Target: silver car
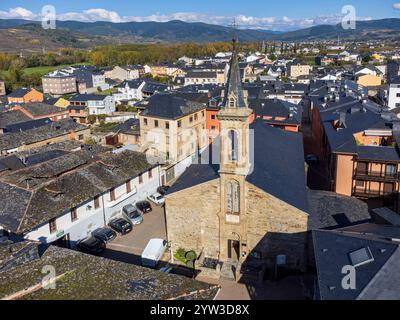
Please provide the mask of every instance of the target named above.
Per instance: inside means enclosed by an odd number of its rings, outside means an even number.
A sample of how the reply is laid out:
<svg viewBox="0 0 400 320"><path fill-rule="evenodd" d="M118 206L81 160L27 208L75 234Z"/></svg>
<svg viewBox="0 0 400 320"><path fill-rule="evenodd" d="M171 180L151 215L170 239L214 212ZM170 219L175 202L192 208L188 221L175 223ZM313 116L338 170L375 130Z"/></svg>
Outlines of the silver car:
<svg viewBox="0 0 400 320"><path fill-rule="evenodd" d="M124 206L122 210L125 217L128 218L132 225L138 225L142 223L143 221L143 217L137 208L132 204L127 204L129 205Z"/></svg>

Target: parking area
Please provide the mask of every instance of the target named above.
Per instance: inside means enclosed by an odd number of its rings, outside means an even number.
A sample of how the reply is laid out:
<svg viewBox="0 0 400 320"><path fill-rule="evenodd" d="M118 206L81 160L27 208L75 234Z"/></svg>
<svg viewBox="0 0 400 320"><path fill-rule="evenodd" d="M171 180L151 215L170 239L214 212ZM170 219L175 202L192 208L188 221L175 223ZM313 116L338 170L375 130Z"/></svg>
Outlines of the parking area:
<svg viewBox="0 0 400 320"><path fill-rule="evenodd" d="M164 207L157 206L152 203L152 212L145 214L143 222L139 225L134 226L131 232L123 236L119 235L111 242L107 244L107 249L100 255L102 256L111 259L128 263L140 265L141 261L140 257L149 240L153 238L157 238L166 239L166 228L164 211Z"/></svg>

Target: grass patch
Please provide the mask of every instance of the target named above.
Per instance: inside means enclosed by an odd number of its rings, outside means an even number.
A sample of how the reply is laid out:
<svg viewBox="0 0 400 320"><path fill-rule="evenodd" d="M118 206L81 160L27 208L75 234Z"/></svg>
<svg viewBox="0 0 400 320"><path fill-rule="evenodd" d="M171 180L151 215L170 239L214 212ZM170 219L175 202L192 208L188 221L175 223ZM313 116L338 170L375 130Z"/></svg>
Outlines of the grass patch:
<svg viewBox="0 0 400 320"><path fill-rule="evenodd" d="M24 74L26 75L39 74L42 76L50 72L67 67L74 65L91 65L88 63L78 63L76 64L70 64L54 66L43 66L27 68L24 69ZM5 79L8 75L8 70L0 70L0 79Z"/></svg>

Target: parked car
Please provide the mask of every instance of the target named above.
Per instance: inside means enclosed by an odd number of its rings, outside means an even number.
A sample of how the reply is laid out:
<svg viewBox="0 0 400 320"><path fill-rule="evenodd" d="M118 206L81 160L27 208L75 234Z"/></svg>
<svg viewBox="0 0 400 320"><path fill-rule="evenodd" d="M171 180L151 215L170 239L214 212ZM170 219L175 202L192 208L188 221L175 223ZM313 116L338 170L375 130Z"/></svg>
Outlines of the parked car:
<svg viewBox="0 0 400 320"><path fill-rule="evenodd" d="M166 194L170 187L168 186L164 186L166 185L162 186L161 186L157 188L157 192L160 194L164 196Z"/></svg>
<svg viewBox="0 0 400 320"><path fill-rule="evenodd" d="M123 214L133 225L137 225L142 223L143 221L143 217L142 215L134 205L130 204L127 205L122 208Z"/></svg>
<svg viewBox="0 0 400 320"><path fill-rule="evenodd" d="M132 223L122 218L115 218L109 222L109 226L115 231L123 235L127 234L128 233L132 230Z"/></svg>
<svg viewBox="0 0 400 320"><path fill-rule="evenodd" d="M151 204L147 201L139 201L141 202L137 202L136 205L137 209L139 209L143 214L144 212L144 214L152 211L152 209Z"/></svg>
<svg viewBox="0 0 400 320"><path fill-rule="evenodd" d="M96 238L105 242L105 243L110 242L115 239L117 235L115 231L112 229L108 227L102 227L104 228L99 228L94 231L93 231L92 235Z"/></svg>
<svg viewBox="0 0 400 320"><path fill-rule="evenodd" d="M164 253L168 246L168 242L166 240L160 239L151 239L144 250L141 256L142 261L142 265L148 267L155 268L162 257Z"/></svg>
<svg viewBox="0 0 400 320"><path fill-rule="evenodd" d="M159 271L166 273L179 275L184 276L190 278L194 278L196 275L196 271L192 269L186 267L174 266L167 265L167 266L160 268Z"/></svg>
<svg viewBox="0 0 400 320"><path fill-rule="evenodd" d="M98 254L102 253L105 249L106 246L104 241L101 240L95 237L92 236L85 239L81 240L77 242L76 246L80 251L91 254Z"/></svg>
<svg viewBox="0 0 400 320"><path fill-rule="evenodd" d="M147 197L148 199L157 205L163 205L165 203L165 199L164 196L157 192L157 193L151 195Z"/></svg>

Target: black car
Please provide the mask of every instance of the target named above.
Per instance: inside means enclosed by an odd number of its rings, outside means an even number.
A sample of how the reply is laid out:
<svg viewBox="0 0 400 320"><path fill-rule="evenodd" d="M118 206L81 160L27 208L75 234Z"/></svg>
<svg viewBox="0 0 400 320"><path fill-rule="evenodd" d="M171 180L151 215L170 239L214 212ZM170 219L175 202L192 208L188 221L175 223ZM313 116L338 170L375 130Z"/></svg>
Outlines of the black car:
<svg viewBox="0 0 400 320"><path fill-rule="evenodd" d="M126 220L122 218L116 218L109 222L109 226L115 231L123 235L129 233L132 229L132 224Z"/></svg>
<svg viewBox="0 0 400 320"><path fill-rule="evenodd" d="M104 227L102 228L96 229L92 234L94 237L107 243L108 242L110 242L115 239L117 235L115 231L108 227Z"/></svg>
<svg viewBox="0 0 400 320"><path fill-rule="evenodd" d="M149 201L140 201L135 204L137 209L138 209L143 213L147 213L152 211L152 209L151 205Z"/></svg>
<svg viewBox="0 0 400 320"><path fill-rule="evenodd" d="M102 253L105 249L106 246L104 241L98 239L94 237L89 237L85 239L77 242L76 246L80 251L91 254L98 254Z"/></svg>
<svg viewBox="0 0 400 320"><path fill-rule="evenodd" d="M167 186L163 185L165 186L162 186L158 187L157 192L161 194L161 195L165 195L169 189L171 187Z"/></svg>

